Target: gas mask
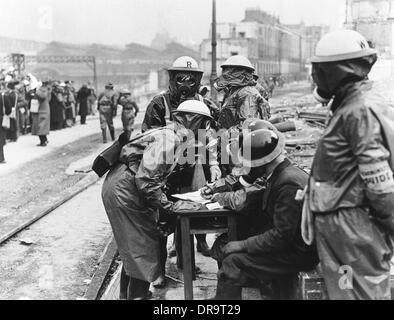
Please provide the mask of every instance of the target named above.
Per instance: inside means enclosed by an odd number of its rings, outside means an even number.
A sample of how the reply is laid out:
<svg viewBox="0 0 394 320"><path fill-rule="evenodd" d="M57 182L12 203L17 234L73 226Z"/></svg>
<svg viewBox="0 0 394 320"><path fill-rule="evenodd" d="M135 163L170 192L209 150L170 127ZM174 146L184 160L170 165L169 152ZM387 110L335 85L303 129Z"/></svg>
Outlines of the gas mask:
<svg viewBox="0 0 394 320"><path fill-rule="evenodd" d="M171 72L170 77L170 91L172 96L176 97L177 100L181 102L193 97L197 94L200 86L201 77L199 74L192 72Z"/></svg>
<svg viewBox="0 0 394 320"><path fill-rule="evenodd" d="M323 105L327 105L333 96L328 93L323 91L317 87L314 89L313 96L317 101Z"/></svg>
<svg viewBox="0 0 394 320"><path fill-rule="evenodd" d="M173 118L174 122L175 122L186 128L187 130L191 130L194 134L195 138L199 137L198 136L198 131L200 130L204 130L208 133L211 129L211 120L205 116L198 114L193 113L177 112L175 111L173 114Z"/></svg>
<svg viewBox="0 0 394 320"><path fill-rule="evenodd" d="M327 103L336 94L338 89L351 82L357 82L366 79L372 67L377 60L377 56L375 55L341 61L318 63L313 63L312 74L313 79L317 86L317 88L314 93L315 98L320 102Z"/></svg>

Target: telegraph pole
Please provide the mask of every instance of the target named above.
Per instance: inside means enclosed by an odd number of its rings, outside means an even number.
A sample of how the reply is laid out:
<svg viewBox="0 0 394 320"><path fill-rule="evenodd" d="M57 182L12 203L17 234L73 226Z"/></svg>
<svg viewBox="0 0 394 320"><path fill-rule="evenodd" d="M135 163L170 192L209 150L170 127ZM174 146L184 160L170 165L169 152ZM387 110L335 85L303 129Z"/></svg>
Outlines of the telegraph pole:
<svg viewBox="0 0 394 320"><path fill-rule="evenodd" d="M96 60L95 56L92 56L93 73L93 79L96 92L96 93L98 92L98 88L97 73L96 64Z"/></svg>
<svg viewBox="0 0 394 320"><path fill-rule="evenodd" d="M217 92L213 85L215 80L217 77L217 60L216 51L217 47L216 22L216 0L212 0L212 25L211 30L212 28L211 43L212 50L211 69L211 75L210 79L211 89L211 97L214 102L217 102Z"/></svg>

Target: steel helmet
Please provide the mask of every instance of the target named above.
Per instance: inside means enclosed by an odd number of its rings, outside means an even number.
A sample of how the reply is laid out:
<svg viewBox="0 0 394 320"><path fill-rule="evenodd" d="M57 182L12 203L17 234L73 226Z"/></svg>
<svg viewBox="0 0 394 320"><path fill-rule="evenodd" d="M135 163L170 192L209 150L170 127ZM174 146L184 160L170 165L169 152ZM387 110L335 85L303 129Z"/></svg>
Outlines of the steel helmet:
<svg viewBox="0 0 394 320"><path fill-rule="evenodd" d="M241 55L234 55L227 59L221 66L221 68L230 67L241 67L245 68L254 72L256 70L255 69L249 60L245 57Z"/></svg>
<svg viewBox="0 0 394 320"><path fill-rule="evenodd" d="M370 47L366 39L358 32L351 30L338 30L329 33L322 37L322 38L318 43L316 47L315 56L311 58L311 63L319 63L340 61L359 58L377 54L377 50L370 48Z"/></svg>
<svg viewBox="0 0 394 320"><path fill-rule="evenodd" d="M107 89L114 89L114 85L110 82L106 84L105 87Z"/></svg>
<svg viewBox="0 0 394 320"><path fill-rule="evenodd" d="M191 57L187 56L182 56L174 61L173 65L167 70L170 71L185 71L203 73L203 72L199 67L197 61Z"/></svg>
<svg viewBox="0 0 394 320"><path fill-rule="evenodd" d="M175 112L186 113L193 113L203 115L207 117L212 119L212 117L209 109L206 104L198 100L187 100L179 105Z"/></svg>
<svg viewBox="0 0 394 320"><path fill-rule="evenodd" d="M240 148L238 152L238 157L241 161L243 165L250 168L263 166L273 161L283 153L285 145L285 140L284 135L277 130L274 125L267 121L258 119L249 119L243 126L243 130L248 130L239 137L239 142Z"/></svg>
<svg viewBox="0 0 394 320"><path fill-rule="evenodd" d="M122 89L120 92L121 95L131 95L131 91L127 89Z"/></svg>

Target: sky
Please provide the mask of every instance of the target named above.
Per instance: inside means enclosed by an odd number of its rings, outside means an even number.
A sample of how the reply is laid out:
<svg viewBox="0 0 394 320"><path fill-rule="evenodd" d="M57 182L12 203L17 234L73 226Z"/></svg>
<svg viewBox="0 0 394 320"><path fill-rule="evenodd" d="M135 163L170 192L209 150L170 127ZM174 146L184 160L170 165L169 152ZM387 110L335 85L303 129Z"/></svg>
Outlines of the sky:
<svg viewBox="0 0 394 320"><path fill-rule="evenodd" d="M112 45L123 45L133 42L149 45L156 33L166 31L183 43L200 43L202 39L208 38L212 14L212 0L33 0L0 0L1 20L0 36L43 41L58 41L74 43L100 43ZM345 11L345 0L217 0L217 22L235 22L243 20L245 8L255 7L280 16L282 23L298 23L301 19L307 24L326 24L334 28L339 28L344 19Z"/></svg>

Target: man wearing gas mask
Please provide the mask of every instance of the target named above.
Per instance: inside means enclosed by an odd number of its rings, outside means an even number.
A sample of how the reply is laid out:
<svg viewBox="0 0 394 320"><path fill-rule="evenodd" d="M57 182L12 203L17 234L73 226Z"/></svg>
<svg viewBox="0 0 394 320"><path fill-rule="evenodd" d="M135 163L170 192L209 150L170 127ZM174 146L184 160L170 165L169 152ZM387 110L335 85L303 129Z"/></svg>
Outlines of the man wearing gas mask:
<svg viewBox="0 0 394 320"><path fill-rule="evenodd" d="M165 93L160 94L153 98L147 108L142 125L142 132L152 129L166 126L171 121L173 121L173 113L182 102L189 100L198 100L203 102L209 107L212 117L216 119L218 112L217 106L211 101L202 97L199 93L203 72L199 67L197 62L192 57L184 56L175 60L172 66L168 69L169 77L169 88ZM221 178L221 171L216 157L210 157L209 166L204 166L208 171L206 175L211 182ZM206 256L209 256L209 247L206 241L206 235L196 235L197 241L197 250ZM191 185L192 181L189 179L181 179L179 183ZM190 167L188 177L191 177L194 167ZM170 255L177 255L174 249L170 251ZM215 125L213 120L212 126L214 129Z"/></svg>
<svg viewBox="0 0 394 320"><path fill-rule="evenodd" d="M256 119L249 119L244 122L243 129L238 139L238 158L244 167L248 168L249 173L239 177L230 176L202 189L202 196L237 212L237 228L239 241L228 242L226 235L219 236L212 248L212 257L218 261L219 270L216 300L241 300L241 289L245 286L256 285L265 289L264 294L271 299L290 299L294 288L292 284L300 271L307 271L312 269L319 263L316 248L307 246L302 240L300 227L301 221L302 203L295 199L297 192L306 186L309 176L301 169L289 161L284 155L285 137L272 124L267 121ZM286 291L279 290L286 287Z"/></svg>
<svg viewBox="0 0 394 320"><path fill-rule="evenodd" d="M159 215L174 216L174 212L184 207L182 202L174 203L166 196L164 189L169 178L178 167L182 159L188 161L184 156L184 150L193 149L199 128L205 133L207 125L212 119L208 107L199 101L185 101L173 114L173 123L161 128L145 132L131 139L121 150L119 162L111 168L103 184L102 195L104 206L112 227L124 268L121 279L120 291L122 299L149 299L149 289L150 283L157 279L164 271L165 266L162 259L162 250L166 251L166 247L163 248L162 234L159 227Z"/></svg>
<svg viewBox="0 0 394 320"><path fill-rule="evenodd" d="M226 130L226 134L221 134L221 139L235 139L242 127L243 122L250 118L254 118L266 120L270 119L270 106L267 100L262 97L257 86L257 77L254 73L255 69L251 63L246 57L240 55L236 55L231 57L221 66L222 70L222 74L214 83L215 88L220 92L224 92L224 97L218 119L218 125L219 129ZM222 170L227 174L232 173L241 174L244 168L238 168L231 163L222 166ZM229 156L223 153L220 155L221 163L228 161L222 159L227 159Z"/></svg>
<svg viewBox="0 0 394 320"><path fill-rule="evenodd" d="M256 86L257 82L254 75L255 69L246 57L240 55L236 55L229 58L222 66L222 75L216 81L214 85L217 90L224 92L224 97L218 121L219 128L229 129L239 131L244 121L249 118L256 118L268 120L270 116L270 107L267 101L261 95Z"/></svg>
<svg viewBox="0 0 394 320"><path fill-rule="evenodd" d="M310 243L316 240L324 278L330 299L390 299L390 263L393 253L392 241L394 234L394 182L393 178L394 154L394 113L388 102L381 94L377 83L368 80L367 76L377 60L377 51L371 48L365 38L360 34L351 30L340 30L325 35L317 45L316 54L312 59L312 75L317 87L315 95L321 103L327 103L330 99L330 120L319 142L313 163L311 175L304 201L303 220L302 229L305 242Z"/></svg>
<svg viewBox="0 0 394 320"><path fill-rule="evenodd" d="M169 88L165 93L160 94L153 98L147 108L144 120L142 124L142 132L152 129L165 126L167 122L172 121L172 114L178 107L181 103L187 100L198 100L203 102L210 108L211 114L214 118L218 114L218 109L214 103L203 98L199 93L203 72L199 67L196 61L192 57L184 56L175 60L172 66L168 69L169 77Z"/></svg>

